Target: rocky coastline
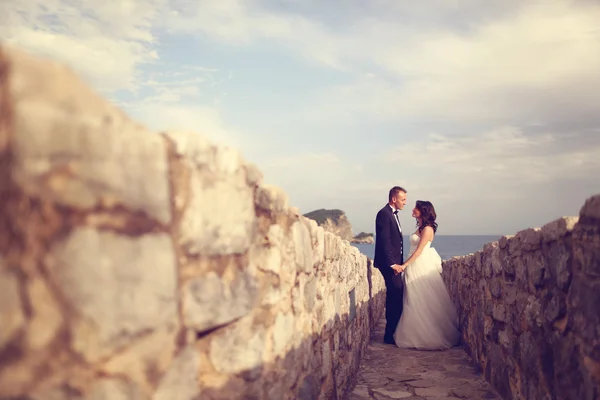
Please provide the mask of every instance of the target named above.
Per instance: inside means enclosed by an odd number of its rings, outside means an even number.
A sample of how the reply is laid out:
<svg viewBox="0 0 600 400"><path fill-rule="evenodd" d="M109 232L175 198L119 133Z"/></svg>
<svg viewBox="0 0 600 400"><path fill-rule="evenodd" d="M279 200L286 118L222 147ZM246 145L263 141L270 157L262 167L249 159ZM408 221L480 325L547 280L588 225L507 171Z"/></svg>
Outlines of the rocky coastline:
<svg viewBox="0 0 600 400"><path fill-rule="evenodd" d="M351 224L343 211L338 209L318 209L305 214L303 215L308 218L316 221L319 226L323 227L324 230L337 235L347 241L351 241L354 237Z"/></svg>
<svg viewBox="0 0 600 400"><path fill-rule="evenodd" d="M372 233L368 233L362 232L353 237L354 238L349 242L359 244L374 244L375 240L374 239L374 234Z"/></svg>
<svg viewBox="0 0 600 400"><path fill-rule="evenodd" d="M352 226L344 212L338 209L318 209L305 214L303 215L308 218L315 220L319 226L323 227L324 230L337 235L351 243L362 244L374 244L374 234L372 233L361 232L357 235L353 235Z"/></svg>

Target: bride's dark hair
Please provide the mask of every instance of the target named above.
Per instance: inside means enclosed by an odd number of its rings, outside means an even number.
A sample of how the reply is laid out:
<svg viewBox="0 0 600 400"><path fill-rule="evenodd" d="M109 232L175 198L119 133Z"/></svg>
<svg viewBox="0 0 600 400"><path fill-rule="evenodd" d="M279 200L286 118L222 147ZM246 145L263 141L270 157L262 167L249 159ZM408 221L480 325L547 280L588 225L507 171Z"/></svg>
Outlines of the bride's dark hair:
<svg viewBox="0 0 600 400"><path fill-rule="evenodd" d="M417 219L417 223L419 234L427 226L431 226L435 233L437 230L438 225L435 221L437 216L433 205L430 201L425 201L417 200L415 207L419 210L422 221L420 225Z"/></svg>

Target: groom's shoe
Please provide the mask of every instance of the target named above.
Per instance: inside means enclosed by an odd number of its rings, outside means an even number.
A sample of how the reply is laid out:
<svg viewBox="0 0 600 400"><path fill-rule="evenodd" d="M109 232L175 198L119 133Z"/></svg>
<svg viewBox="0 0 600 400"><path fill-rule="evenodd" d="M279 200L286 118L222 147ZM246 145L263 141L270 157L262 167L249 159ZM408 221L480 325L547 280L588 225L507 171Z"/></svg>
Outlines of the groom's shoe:
<svg viewBox="0 0 600 400"><path fill-rule="evenodd" d="M396 344L394 339L392 338L394 337L384 337L384 343L387 344L395 345Z"/></svg>

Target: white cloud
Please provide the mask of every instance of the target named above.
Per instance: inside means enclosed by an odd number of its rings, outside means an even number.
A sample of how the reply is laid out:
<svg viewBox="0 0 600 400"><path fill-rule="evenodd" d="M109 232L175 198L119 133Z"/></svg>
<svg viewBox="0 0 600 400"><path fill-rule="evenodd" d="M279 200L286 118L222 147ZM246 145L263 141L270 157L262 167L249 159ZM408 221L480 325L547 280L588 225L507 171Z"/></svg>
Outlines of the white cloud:
<svg viewBox="0 0 600 400"><path fill-rule="evenodd" d="M362 163L340 157L332 152L301 152L284 155L267 157L261 161L260 166L266 181L285 188L293 204L303 206L302 212L308 212L318 208L342 208L351 200L355 200L355 196L351 195L348 190L356 187L366 180L368 176L365 172Z"/></svg>
<svg viewBox="0 0 600 400"><path fill-rule="evenodd" d="M390 163L403 163L430 184L432 190L451 184L457 192L476 194L480 197L496 197L508 189L521 188L534 189L553 182L572 180L583 180L592 178L600 168L600 141L596 140L578 146L573 144L583 139L581 135L526 134L520 127L505 126L477 135L448 136L431 133L425 140L411 142L391 150L387 156ZM480 191L482 187L486 187L485 192Z"/></svg>
<svg viewBox="0 0 600 400"><path fill-rule="evenodd" d="M158 15L157 1L94 2L90 0L75 2L60 0L10 0L0 3L0 38L7 42L33 52L54 58L71 66L98 89L106 93L120 89L132 89L136 86L138 78L138 69L142 64L152 62L159 57L153 47L156 39L152 31L152 23Z"/></svg>
<svg viewBox="0 0 600 400"><path fill-rule="evenodd" d="M322 100L310 105L312 112L325 119L333 115L350 122L365 115L383 119L422 118L439 118L460 121L483 121L508 119L513 123L531 123L550 113L559 113L558 118L577 113L595 114L600 103L600 30L596 27L600 16L600 4L593 2L574 2L567 0L551 0L523 2L494 2L488 5L492 11L485 15L479 2L471 1L427 3L428 23L419 24L425 17L424 7L409 7L398 2L380 1L376 6L366 7L365 16L353 8L347 12L348 24L352 29L336 27L290 12L269 10L261 1L226 0L222 2L186 3L171 14L167 24L172 30L207 35L222 43L246 45L263 40L271 40L282 44L284 51L291 51L317 63L343 70L357 72L355 81L325 93ZM464 29L457 29L452 17L467 25ZM408 20L404 13L418 21ZM478 16L469 20L471 14Z"/></svg>
<svg viewBox="0 0 600 400"><path fill-rule="evenodd" d="M365 115L383 119L427 118L450 119L458 122L504 120L530 122L546 117L564 119L571 115L596 114L600 107L600 33L597 23L600 18L600 4L577 5L564 1L555 1L542 4L537 2L523 2L518 12L474 26L467 32L456 32L447 28L429 31L405 32L405 28L379 22L367 29L358 29L364 37L356 40L357 54L369 60L383 71L378 78L363 79L332 89L313 108L326 110L353 120Z"/></svg>
<svg viewBox="0 0 600 400"><path fill-rule="evenodd" d="M261 166L268 180L277 183L285 183L289 187L295 187L301 190L310 187L311 193L322 191L330 185L333 179L340 181L347 178L347 173L351 167L349 164L333 153L324 152L320 153L310 152L303 152L298 154L292 154L270 157L261 161Z"/></svg>
<svg viewBox="0 0 600 400"><path fill-rule="evenodd" d="M567 76L572 76L596 74L600 57L592 52L600 47L597 25L600 9L599 5L574 6L571 1L524 2L516 13L476 25L468 32L456 32L447 28L414 34L402 43L383 42L383 46L374 46L373 52L381 65L403 76L422 76L444 80L458 76L475 80L474 85L486 87L521 85L543 87ZM386 36L394 36L398 29L393 26L378 24L372 31L381 39Z"/></svg>
<svg viewBox="0 0 600 400"><path fill-rule="evenodd" d="M146 93L145 97L140 101L144 103L164 103L173 104L178 103L183 104L196 103L209 104L213 98L207 94L214 91L211 90L227 79L220 78L221 73L218 69L185 65L170 64L162 62L160 71L148 72L145 75L145 80L141 83Z"/></svg>
<svg viewBox="0 0 600 400"><path fill-rule="evenodd" d="M24 0L3 5L6 22L0 30L0 36L33 50L51 55L74 66L97 85L106 90L135 88L139 82L139 67L159 58L155 48L157 30L208 37L227 45L247 46L261 40L276 41L285 50L330 67L358 73L354 82L323 92L323 99L307 105L316 119L337 116L341 120L350 122L365 115L383 119L399 119L408 117L482 121L510 119L510 123L530 123L551 112L595 114L600 102L600 35L597 25L600 15L600 4L557 0L510 3L511 12L499 12L481 17L481 5L475 1L439 2L416 8L385 0L366 8L364 15L351 8L345 17L352 29L342 28L284 10L275 11L262 1L231 0L196 2L170 0L107 2L99 6L88 0L76 6L64 0ZM450 19L460 10L464 16L477 15L465 30L456 29ZM422 25L408 20L405 13L419 22L428 17ZM490 3L492 10L507 2Z"/></svg>
<svg viewBox="0 0 600 400"><path fill-rule="evenodd" d="M181 33L202 36L207 35L220 43L232 45L249 45L258 40L270 40L281 44L283 48L292 50L308 60L339 69L346 69L338 56L343 41L331 31L328 27L302 15L270 10L265 2L250 0L223 0L219 1L195 2L170 1L170 12L166 13L163 23L166 30L172 33ZM349 41L346 46L352 46Z"/></svg>
<svg viewBox="0 0 600 400"><path fill-rule="evenodd" d="M209 105L214 99L207 95L205 89L217 87L224 80L218 70L201 66L174 64L159 60L157 28L166 10L167 2L162 0L132 0L109 2L53 0L20 0L0 3L0 38L9 43L67 64L98 90L131 113L133 117L155 130L182 129L198 131L220 142L237 145L235 130L226 127L217 109ZM120 90L129 90L136 99L125 101L115 98L114 93ZM152 72L142 72L142 66L154 64Z"/></svg>
<svg viewBox="0 0 600 400"><path fill-rule="evenodd" d="M127 112L135 119L144 123L150 129L157 131L166 131L170 130L181 131L191 131L202 135L216 142L237 148L252 149L254 144L245 138L243 134L230 126L223 120L219 110L213 107L194 104L179 104L152 99L154 100L122 105Z"/></svg>

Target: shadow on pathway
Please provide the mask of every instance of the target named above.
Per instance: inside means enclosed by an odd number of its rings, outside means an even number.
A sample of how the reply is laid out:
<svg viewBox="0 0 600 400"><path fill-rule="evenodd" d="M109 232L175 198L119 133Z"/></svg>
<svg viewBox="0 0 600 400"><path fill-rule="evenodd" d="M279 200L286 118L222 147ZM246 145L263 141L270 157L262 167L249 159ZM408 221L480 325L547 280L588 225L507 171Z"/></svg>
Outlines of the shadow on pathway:
<svg viewBox="0 0 600 400"><path fill-rule="evenodd" d="M400 349L395 346L383 344L383 336L385 319L381 318L376 328L371 335L371 341L362 360L354 389L348 396L348 400L386 399L425 399L429 400L474 399L501 399L477 371L467 354L459 347L444 351L423 351Z"/></svg>

